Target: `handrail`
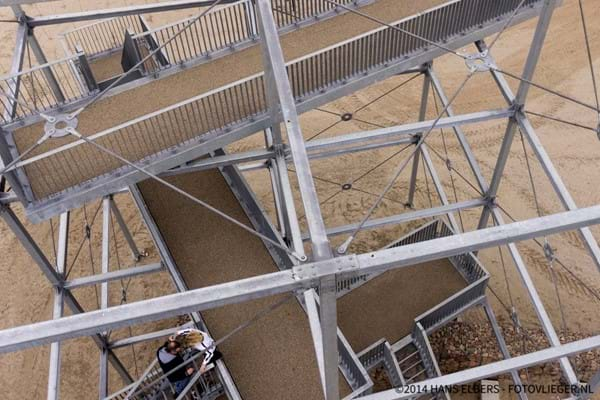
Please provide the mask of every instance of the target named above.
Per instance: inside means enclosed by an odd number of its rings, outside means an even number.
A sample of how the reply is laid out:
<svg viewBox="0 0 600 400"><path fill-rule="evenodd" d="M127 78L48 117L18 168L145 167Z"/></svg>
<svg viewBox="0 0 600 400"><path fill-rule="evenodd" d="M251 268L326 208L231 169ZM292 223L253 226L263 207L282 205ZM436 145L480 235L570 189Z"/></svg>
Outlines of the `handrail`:
<svg viewBox="0 0 600 400"><path fill-rule="evenodd" d="M0 105L4 110L0 119L0 125L32 115L38 112L43 112L61 105L87 97L95 91L93 82L83 52L24 70L16 74L0 78L0 90L7 94L7 96L0 96ZM14 88L18 88L17 92Z"/></svg>
<svg viewBox="0 0 600 400"><path fill-rule="evenodd" d="M231 84L165 108L112 128L96 133L94 137L111 135L111 149L133 162L152 161L157 159L162 152L209 133L215 135L266 116L267 107L264 91L263 74L259 73ZM378 28L348 42L310 54L287 63L287 70L297 102L302 102L311 96L320 96L333 88L343 87L348 80L363 77L367 72L385 68L390 63L399 62L414 53L426 51L427 46L393 29L387 28ZM446 7L437 7L410 18L405 18L396 23L406 29L415 26L415 33L439 41L452 38L470 30L480 29L480 25L491 19L496 24L502 13L520 0L504 0L500 3L487 0L462 0L453 2ZM92 179L115 171L124 166L115 161L101 166L105 169L91 168L81 165L74 171L76 152L66 151L61 156L60 167L69 169L68 174L82 184ZM60 178L63 174L58 170L56 174L49 174L40 178L36 192L41 193L39 197L45 198L66 189ZM21 162L17 166L22 167L30 163L82 144L85 141L76 141L68 145L57 148ZM464 7L473 6L480 1L484 1L486 7L477 7L478 13L466 12ZM526 0L526 5L539 4L541 0Z"/></svg>
<svg viewBox="0 0 600 400"><path fill-rule="evenodd" d="M78 47L81 47L88 58L92 59L97 58L115 51L123 46L124 31L128 29L136 33L142 32L142 26L138 16L128 15L103 20L65 31L60 35L65 47L65 51L72 53L76 53Z"/></svg>

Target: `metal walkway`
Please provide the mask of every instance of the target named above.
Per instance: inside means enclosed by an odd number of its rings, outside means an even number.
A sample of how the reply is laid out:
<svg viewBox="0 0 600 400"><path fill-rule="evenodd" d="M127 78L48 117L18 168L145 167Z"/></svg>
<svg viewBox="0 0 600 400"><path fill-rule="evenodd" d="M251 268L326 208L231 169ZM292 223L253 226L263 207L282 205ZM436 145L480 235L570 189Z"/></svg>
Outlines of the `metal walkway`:
<svg viewBox="0 0 600 400"><path fill-rule="evenodd" d="M173 191L165 190L153 181L144 181L138 185L144 201L188 288L198 288L277 271L278 267L264 245L259 239L244 232L203 208L188 201ZM232 337L220 346L226 364L243 399L323 399L323 394L308 319L297 300L293 299ZM219 208L235 218L246 223L250 222L238 200L219 171L211 170L178 175L169 178L170 182ZM214 337L219 338L266 307L280 300L278 296L205 311L201 316ZM352 390L340 374L341 396L349 395Z"/></svg>
<svg viewBox="0 0 600 400"><path fill-rule="evenodd" d="M466 287L468 284L448 260L441 260L436 262L408 267L383 274L355 289L338 300L339 325L353 348L360 352L381 338L386 338L390 343L394 343L411 333L415 323L414 319ZM429 294L423 297L424 292Z"/></svg>
<svg viewBox="0 0 600 400"><path fill-rule="evenodd" d="M141 162L155 172L169 169L272 125L267 112L262 77L260 47L254 46L215 60L116 94L99 102L80 115L78 130L132 161ZM281 41L288 63L288 70L299 112L304 112L398 73L430 61L443 54L443 50L419 41L390 28L379 27L357 15L345 14L284 35ZM45 218L144 178L141 174L87 144L66 139L52 139L39 148L34 155L18 165L17 174L27 198L25 202L28 214L34 220ZM402 18L442 1L404 2L399 6L398 0L378 0L363 11L388 20L397 20L396 25L453 48L458 48L500 30L520 0L456 0L407 18ZM36 124L14 131L17 148L22 151L41 135L41 124ZM542 0L527 0L512 22L517 23L537 15Z"/></svg>

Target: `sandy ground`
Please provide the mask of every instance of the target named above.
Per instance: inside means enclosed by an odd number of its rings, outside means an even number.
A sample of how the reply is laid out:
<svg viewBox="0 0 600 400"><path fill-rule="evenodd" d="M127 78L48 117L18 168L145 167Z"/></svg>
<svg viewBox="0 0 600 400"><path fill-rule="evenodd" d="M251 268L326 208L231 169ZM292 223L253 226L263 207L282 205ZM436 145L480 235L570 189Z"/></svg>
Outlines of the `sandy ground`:
<svg viewBox="0 0 600 400"><path fill-rule="evenodd" d="M569 329L587 335L600 333L599 303L592 294L600 292L600 278L577 232L570 232L548 238L568 270L556 265L557 292L553 283L553 276L540 248L530 240L519 245L535 284L556 327L562 326L559 297ZM395 148L316 161L312 165L327 226L358 222L392 175L402 156L396 156L365 176L360 177L397 152ZM333 113L355 112L355 120L338 124L319 135L325 137L364 129L374 129L374 124L389 126L417 119L421 82L419 77L360 111L356 110L392 89L409 77L399 76L371 87L301 117L304 136L308 139L339 120ZM576 0L566 0L554 18L535 78L537 82L589 103L594 99ZM599 149L598 137L590 131L531 117L543 143L579 206L587 206L600 203ZM51 289L6 226L2 223L0 274L3 290L0 329L51 318ZM45 394L48 347L44 347L0 357L0 378L6 398L43 398ZM496 248L480 252L480 258L492 275L490 286L498 296L488 294L500 319L507 320L499 299L509 307L513 303L525 325L536 325L536 318L508 253L504 252L505 270ZM98 356L90 339L67 341L64 352L62 398L93 398L96 389ZM517 219L536 216L536 209L521 141L517 134L500 191L499 203ZM520 74L535 24L531 21L505 32L493 52L501 68ZM486 178L490 179L506 124L493 122L464 128ZM472 79L455 101L455 112L469 112L505 106L490 76L479 74ZM598 125L597 115L584 108L532 88L527 109L592 126ZM542 214L557 212L563 209L530 149L526 144ZM350 250L359 251L380 247L417 225L416 221L405 226L362 232ZM464 63L450 54L436 62L435 67L450 97L467 75ZM132 280L129 292L129 302L169 292L172 288L165 274ZM404 173L376 213L376 217L402 212L407 194L409 173ZM101 2L82 0L49 3L30 7L33 14L85 9L123 4L117 1ZM600 8L596 1L584 1L596 70L600 70L600 25L592 23L600 18ZM444 131L448 154L454 166L470 183L474 180L451 132ZM151 248L151 242L128 199L120 196L117 201L137 231L136 238L141 247ZM272 200L266 173L255 172L246 175L265 207L272 213ZM0 25L2 68L6 71L13 41L13 25L4 23ZM42 247L51 255L52 242L48 223L29 228ZM431 177L426 181L421 168L415 208L429 206L427 184L431 187ZM431 154L449 197L454 202L455 197L449 174L440 158ZM472 198L478 194L454 172L457 200ZM445 158L441 132L435 131L428 140L429 146ZM83 237L83 217L78 210L74 216L73 244ZM84 307L95 308L95 291L85 289L79 294ZM476 210L461 213L465 227L471 230L479 218ZM258 136L233 145L231 149L249 149L261 144L262 137ZM143 369L151 355L150 346L137 348L139 369ZM82 260L88 254L82 251L81 259L73 270L73 276L89 273L90 263ZM39 36L52 48L52 39L58 32L45 27ZM131 350L125 349L122 357L133 369ZM113 304L120 302L120 287L115 283ZM353 181L353 190L341 192L340 185ZM99 240L93 248L99 269ZM121 244L121 261L131 262ZM427 118L435 118L435 107L431 107ZM468 318L481 319L480 313L471 313ZM118 378L112 377L113 388L118 387ZM336 245L344 241L343 237L332 240ZM439 203L431 188L433 204ZM592 229L597 239L600 231L597 227ZM93 214L94 204L88 207L88 214ZM3 9L3 19L11 15ZM509 81L516 90L517 81ZM157 254L151 251L150 260Z"/></svg>

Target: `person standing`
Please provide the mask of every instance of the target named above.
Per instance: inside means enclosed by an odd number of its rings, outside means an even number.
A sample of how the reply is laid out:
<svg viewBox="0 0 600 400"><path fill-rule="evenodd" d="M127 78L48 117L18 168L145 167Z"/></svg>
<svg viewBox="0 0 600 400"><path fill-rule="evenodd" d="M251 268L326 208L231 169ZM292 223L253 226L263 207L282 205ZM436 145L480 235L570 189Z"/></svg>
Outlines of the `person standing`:
<svg viewBox="0 0 600 400"><path fill-rule="evenodd" d="M183 367L176 369L186 362L182 356L183 348L180 342L171 337L170 337L166 343L157 350L157 358L162 371L166 374L169 381L174 387L176 396L182 392L189 382L195 370L193 367Z"/></svg>
<svg viewBox="0 0 600 400"><path fill-rule="evenodd" d="M220 351L216 349L216 344L213 338L207 333L197 329L191 328L184 329L177 332L173 339L179 342L184 349L191 349L200 352L204 352L204 358L199 372L203 373L206 371L209 364L222 358L222 355Z"/></svg>

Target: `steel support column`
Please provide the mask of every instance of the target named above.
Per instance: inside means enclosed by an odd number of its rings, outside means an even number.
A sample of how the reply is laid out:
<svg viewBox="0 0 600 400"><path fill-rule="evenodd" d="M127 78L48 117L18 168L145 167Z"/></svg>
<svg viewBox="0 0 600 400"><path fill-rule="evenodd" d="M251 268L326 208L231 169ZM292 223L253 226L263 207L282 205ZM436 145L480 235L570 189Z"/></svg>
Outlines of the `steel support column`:
<svg viewBox="0 0 600 400"><path fill-rule="evenodd" d="M283 55L269 0L257 0L256 4L264 57L265 80L268 88L271 83L277 92L277 102L280 108L292 155L311 239L313 258L317 260L325 260L333 257L327 236L311 171L310 165L299 122L292 91L287 74ZM336 282L335 276L323 277L320 283L320 316L323 344L323 353L325 377L324 385L326 389L325 396L327 400L339 400L339 385L338 368ZM275 101L270 100L271 113L274 113Z"/></svg>
<svg viewBox="0 0 600 400"><path fill-rule="evenodd" d="M451 204L448 199L440 179L436 171L435 167L429 153L428 146L424 143L421 147L421 151L423 158L431 176L439 198L443 206L447 206ZM452 228L455 232L461 232L461 228L456 219L453 212L448 212L447 216L449 221Z"/></svg>
<svg viewBox="0 0 600 400"><path fill-rule="evenodd" d="M412 208L414 204L414 194L415 194L418 171L420 161L421 151L419 150L414 154L413 161L408 197L407 202L407 206ZM419 114L419 121L424 121L426 117L428 102L431 81L429 75L425 72L423 75L423 85L422 92L420 109ZM419 137L425 132L419 132L418 137ZM425 69L429 68L426 65Z"/></svg>
<svg viewBox="0 0 600 400"><path fill-rule="evenodd" d="M102 204L102 235L101 258L101 273L105 274L109 273L110 254L111 224L111 203L112 201L110 197L104 197ZM102 400L108 395L108 347L101 350L100 356L99 375L99 399ZM109 301L108 282L102 282L100 285L100 309L107 309L109 306ZM107 332L102 332L103 337L107 337Z"/></svg>
<svg viewBox="0 0 600 400"><path fill-rule="evenodd" d="M532 79L539 60L540 55L557 2L557 0L545 0L538 22L527 59L522 76L524 80L520 83L517 94L512 102L513 108L518 109L522 108L529 92L530 86L527 82ZM492 199L496 197L497 193L510 152L516 127L516 122L513 116L509 120L494 171L493 176L486 194L487 198ZM480 228L487 226L491 210L488 206L482 213L478 226Z"/></svg>
<svg viewBox="0 0 600 400"><path fill-rule="evenodd" d="M497 341L499 347L501 352L504 359L510 359L511 357L508 347L503 336L502 332L492 308L486 298L482 306L483 306L486 315L491 326ZM511 371L511 376L514 384L518 386L522 386L522 382L520 378L518 369ZM523 392L519 392L518 395L520 400L527 400L527 395Z"/></svg>
<svg viewBox="0 0 600 400"><path fill-rule="evenodd" d="M114 198L110 197L110 206L112 213L115 217L120 229L123 234L130 249L131 250L134 261L138 261L141 259L142 255L136 245L132 235L121 213L114 200Z"/></svg>
<svg viewBox="0 0 600 400"><path fill-rule="evenodd" d="M569 192L561 177L527 117L520 112L515 115L518 125L530 144L550 182L565 209L570 210L574 210L578 208L573 198ZM588 228L581 228L579 232L583 242L591 256L599 271L600 271L600 248L590 229Z"/></svg>
<svg viewBox="0 0 600 400"><path fill-rule="evenodd" d="M55 400L59 399L60 389L61 342L52 342L50 349L50 358L48 375L47 400ZM68 245L68 238L70 214L67 212L60 215L57 255L57 260L56 271L61 277L64 274L67 261ZM53 319L58 319L62 317L64 308L63 288L55 286L54 292Z"/></svg>
<svg viewBox="0 0 600 400"><path fill-rule="evenodd" d="M47 67L42 69L44 75L57 102L58 103L65 103L65 98L63 93L59 82L51 68ZM29 30L28 35L28 42L31 49L36 59L40 65L47 64L48 62L44 52L35 35L33 30Z"/></svg>
<svg viewBox="0 0 600 400"><path fill-rule="evenodd" d="M23 62L27 44L28 32L28 27L25 23L21 23L17 29L15 48L11 65L9 76L15 76L22 70ZM21 80L18 76L15 82L9 81L8 86L11 92L10 95L18 100ZM17 109L17 101L7 99L7 103L11 104L10 109L4 114L9 118L5 118L5 120L10 121L15 117Z"/></svg>

